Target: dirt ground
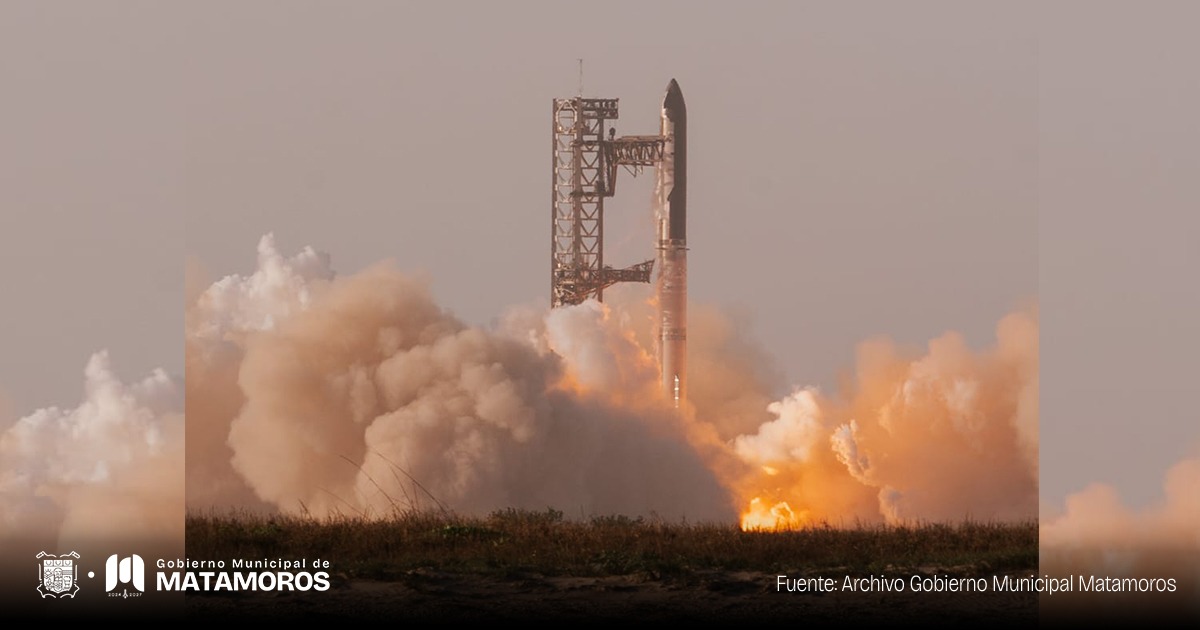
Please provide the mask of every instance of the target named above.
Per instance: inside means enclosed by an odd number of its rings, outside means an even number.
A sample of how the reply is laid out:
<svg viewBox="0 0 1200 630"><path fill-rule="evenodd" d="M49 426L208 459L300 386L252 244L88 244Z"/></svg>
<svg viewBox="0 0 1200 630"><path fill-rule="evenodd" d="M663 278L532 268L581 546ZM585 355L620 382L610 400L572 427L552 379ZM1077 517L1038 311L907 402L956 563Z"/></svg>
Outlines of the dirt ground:
<svg viewBox="0 0 1200 630"><path fill-rule="evenodd" d="M776 592L776 575L748 572L702 574L683 580L657 579L645 576L621 576L597 578L526 576L507 578L474 576L419 570L391 582L361 580L335 581L327 592L188 595L186 605L188 618L210 620L219 618L396 621L417 621L425 623L457 623L480 620L621 621L908 621L925 618L946 622L967 621L1037 622L1039 613L1037 593L871 593L849 592L801 593Z"/></svg>

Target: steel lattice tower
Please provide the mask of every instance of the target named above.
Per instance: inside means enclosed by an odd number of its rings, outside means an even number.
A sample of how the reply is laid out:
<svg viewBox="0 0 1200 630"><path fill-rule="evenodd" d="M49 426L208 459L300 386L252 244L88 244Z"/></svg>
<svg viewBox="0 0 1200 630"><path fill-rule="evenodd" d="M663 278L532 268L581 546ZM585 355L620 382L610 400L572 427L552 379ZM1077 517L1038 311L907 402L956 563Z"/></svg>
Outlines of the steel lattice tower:
<svg viewBox="0 0 1200 630"><path fill-rule="evenodd" d="M604 198L614 195L617 165L623 165L638 170L645 166L654 166L662 159L663 139L658 136L635 136L605 139L606 121L618 119L618 99L593 99L580 97L553 100L551 279L551 307L583 303L588 298L603 299L603 289L618 282L650 282L654 261L650 260L622 269L615 269L603 263L603 214Z"/></svg>

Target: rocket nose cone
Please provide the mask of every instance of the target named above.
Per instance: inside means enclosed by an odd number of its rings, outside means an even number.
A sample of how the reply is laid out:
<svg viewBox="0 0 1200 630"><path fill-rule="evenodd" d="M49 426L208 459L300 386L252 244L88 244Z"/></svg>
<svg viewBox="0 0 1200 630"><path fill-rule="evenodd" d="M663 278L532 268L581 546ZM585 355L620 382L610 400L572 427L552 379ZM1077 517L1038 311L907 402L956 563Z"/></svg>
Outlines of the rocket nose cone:
<svg viewBox="0 0 1200 630"><path fill-rule="evenodd" d="M678 83L673 77L667 86L666 95L667 100L673 97L678 98L682 98L682 94Z"/></svg>
<svg viewBox="0 0 1200 630"><path fill-rule="evenodd" d="M665 108L682 110L684 107L684 101L681 90L677 81L673 77L668 85L663 104Z"/></svg>

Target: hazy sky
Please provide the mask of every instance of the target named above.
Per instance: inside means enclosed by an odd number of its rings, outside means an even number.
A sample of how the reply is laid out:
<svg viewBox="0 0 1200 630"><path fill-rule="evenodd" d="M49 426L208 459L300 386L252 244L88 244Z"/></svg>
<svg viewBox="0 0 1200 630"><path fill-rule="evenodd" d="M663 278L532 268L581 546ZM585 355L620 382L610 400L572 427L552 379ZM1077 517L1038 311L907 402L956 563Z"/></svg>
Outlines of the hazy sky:
<svg viewBox="0 0 1200 630"><path fill-rule="evenodd" d="M108 347L119 374L136 378L157 365L181 373L184 260L199 260L211 277L252 271L257 238L272 231L285 253L309 245L331 253L335 269L350 273L385 257L428 276L440 301L470 323L486 323L509 306L548 302L549 103L578 91L578 58L584 58L584 95L621 98L618 134L654 133L662 94L669 79L678 79L689 106L689 257L691 302L718 304L748 319L749 332L771 350L785 384L831 386L852 363L856 343L879 333L916 345L953 328L978 347L991 341L995 322L1030 298L1040 298L1043 327L1042 491L1052 501L1097 479L1143 497L1155 494L1162 470L1195 447L1200 431L1187 393L1197 377L1196 218L1198 52L1189 29L1200 15L1187 3L1116 11L1091 3L1036 9L1018 3L888 2L687 3L113 2L100 3L0 3L0 272L5 317L0 328L0 388L18 415L45 404L77 405L87 355ZM650 173L635 181L622 172L618 197L607 205L607 261L624 265L651 257Z"/></svg>
<svg viewBox="0 0 1200 630"><path fill-rule="evenodd" d="M140 379L157 366L182 376L183 229L180 77L178 63L178 34L150 3L0 2L0 306L0 397L8 398L8 414L20 416L45 405L76 406L83 396L83 369L92 353L107 348L116 371L124 380Z"/></svg>
<svg viewBox="0 0 1200 630"><path fill-rule="evenodd" d="M1161 494L1162 473L1186 455L1200 456L1200 416L1194 400L1200 378L1200 290L1196 278L1200 265L1200 118L1200 78L1195 69L1200 50L1193 26L1200 23L1200 4L1186 2L1119 3L1058 3L1041 13L1039 166L1041 337L1041 497L1054 499L1098 480L1113 485L1134 505Z"/></svg>
<svg viewBox="0 0 1200 630"><path fill-rule="evenodd" d="M689 106L689 279L692 303L716 303L748 316L751 335L769 345L788 384L831 386L853 359L856 342L880 333L919 345L948 329L961 330L979 346L990 340L996 321L1037 291L1037 33L1027 14L1001 6L983 9L943 3L934 12L892 5L677 3L553 3L457 4L361 3L237 3L202 11L188 20L185 204L187 250L214 276L252 270L255 242L270 230L287 252L308 244L331 253L336 269L347 273L389 256L406 269L428 273L439 300L469 322L485 323L510 306L548 301L550 100L578 92L578 58L584 58L584 94L622 99L618 134L655 133L664 89L672 76L679 81ZM621 265L652 258L651 173L635 181L622 172L618 197L606 206L607 261Z"/></svg>

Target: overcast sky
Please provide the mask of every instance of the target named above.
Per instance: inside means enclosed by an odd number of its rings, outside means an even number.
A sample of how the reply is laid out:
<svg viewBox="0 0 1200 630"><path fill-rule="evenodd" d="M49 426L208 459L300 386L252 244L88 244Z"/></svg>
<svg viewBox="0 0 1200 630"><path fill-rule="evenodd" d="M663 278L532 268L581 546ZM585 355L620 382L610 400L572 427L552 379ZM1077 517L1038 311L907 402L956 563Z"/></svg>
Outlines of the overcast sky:
<svg viewBox="0 0 1200 630"><path fill-rule="evenodd" d="M148 3L2 2L0 6L0 306L0 396L8 399L8 415L20 416L44 406L76 407L83 396L83 370L91 353L109 348L115 370L126 380L140 379L159 367L182 376L183 233L182 126L178 57L181 42L166 15Z"/></svg>
<svg viewBox="0 0 1200 630"><path fill-rule="evenodd" d="M1106 3L1055 3L1037 15L1044 32L1040 39L1039 210L1040 214L1041 380L1041 497L1053 500L1097 480L1113 484L1132 505L1146 504L1161 495L1162 473L1185 456L1200 456L1200 414L1195 403L1200 373L1200 284L1196 283L1200 262L1200 117L1200 75L1195 71L1200 49L1194 26L1200 23L1200 4L1190 2Z"/></svg>
<svg viewBox="0 0 1200 630"><path fill-rule="evenodd" d="M402 268L428 273L440 302L471 323L486 323L509 306L548 301L550 101L578 92L578 58L584 58L584 95L621 98L618 134L655 134L664 89L673 76L682 87L689 108L689 279L692 302L723 305L748 316L752 335L771 348L788 383L833 385L838 370L850 367L857 341L882 333L918 345L951 328L982 346L1001 317L1037 292L1037 33L1027 14L1000 6L990 9L941 4L936 12L887 5L635 3L432 4L359 2L349 4L237 3L199 13L187 23L186 250L215 276L251 269L257 237L271 230L286 251L310 244L331 254L337 270L350 273L382 258L395 258ZM606 205L606 260L622 266L652 257L651 173L636 181L621 173L618 197Z"/></svg>
<svg viewBox="0 0 1200 630"><path fill-rule="evenodd" d="M918 346L947 330L959 330L978 348L991 342L996 321L1030 299L1040 299L1043 325L1042 491L1052 501L1097 479L1142 497L1154 496L1162 472L1200 439L1195 412L1182 404L1196 375L1196 244L1197 48L1188 30L1200 16L1186 3L1117 12L1092 3L1041 9L1005 2L523 3L376 2L5 3L0 6L0 275L5 315L0 331L0 388L17 416L46 404L77 405L88 354L109 347L119 375L134 379L159 366L181 375L184 260L198 261L212 278L252 271L258 237L273 231L286 254L308 244L331 254L335 268L347 274L386 257L429 277L438 300L470 323L485 324L511 306L548 302L550 103L578 91L578 58L584 58L584 95L620 98L619 134L654 134L664 86L676 77L689 107L689 280L692 304L715 304L748 319L749 334L768 347L786 384L830 386L852 365L856 343L879 334ZM607 261L621 265L650 258L650 173L635 181L622 173L618 197L607 204Z"/></svg>

